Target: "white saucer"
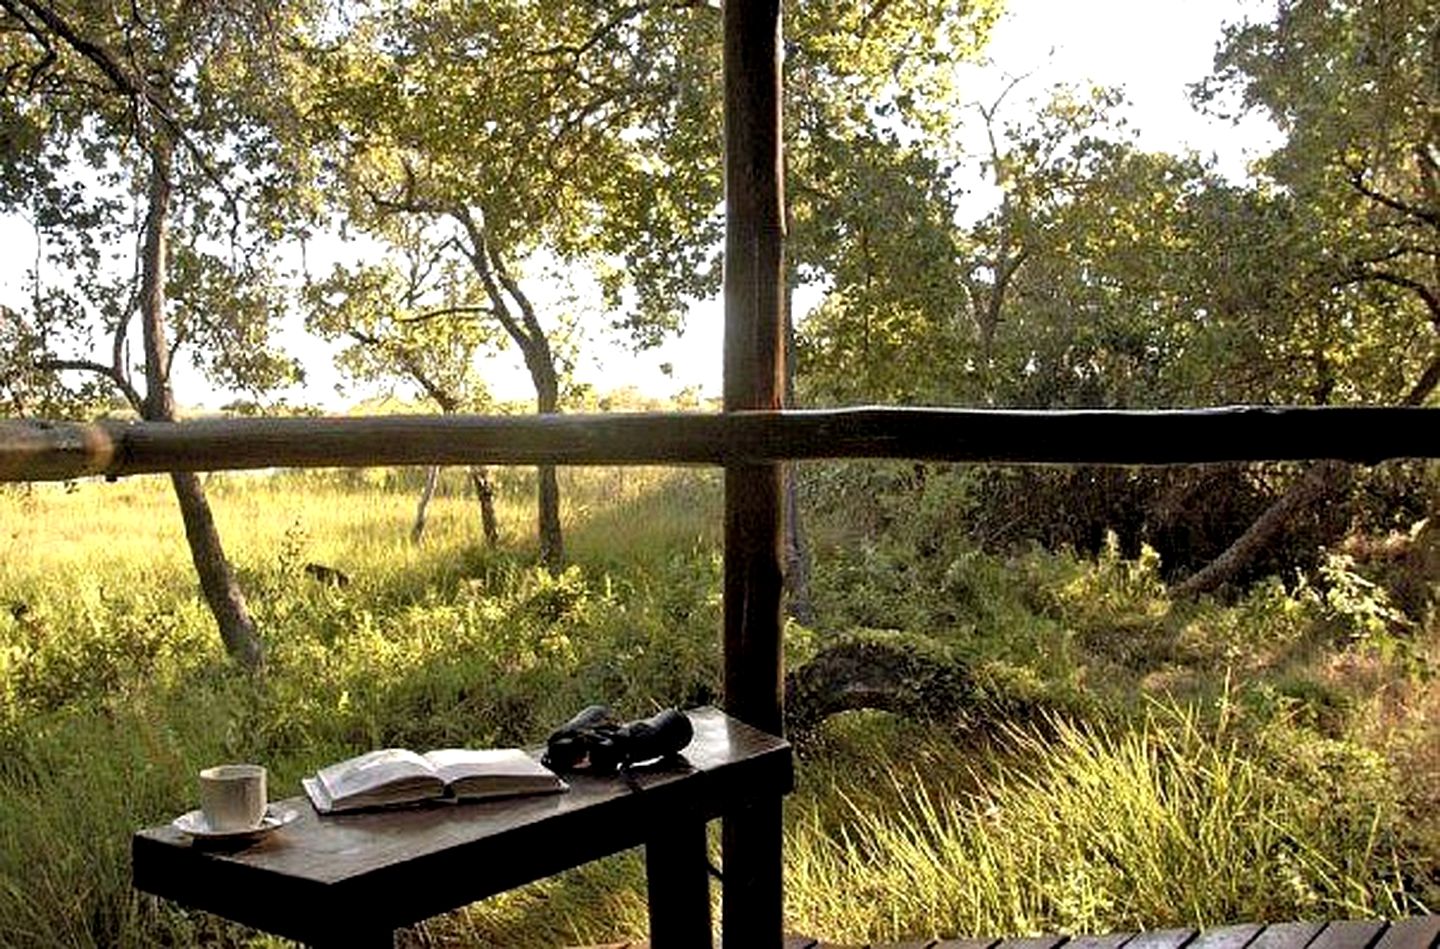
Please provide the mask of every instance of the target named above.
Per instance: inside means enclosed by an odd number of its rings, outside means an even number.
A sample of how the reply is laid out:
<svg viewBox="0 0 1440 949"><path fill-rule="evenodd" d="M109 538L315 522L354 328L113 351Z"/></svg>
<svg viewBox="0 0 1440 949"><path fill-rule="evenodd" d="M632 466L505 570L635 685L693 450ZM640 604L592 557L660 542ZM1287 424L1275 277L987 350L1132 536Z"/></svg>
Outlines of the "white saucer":
<svg viewBox="0 0 1440 949"><path fill-rule="evenodd" d="M259 839L299 818L299 811L294 808L270 804L259 826L235 830L218 830L210 828L201 810L193 810L173 820L172 826L196 839L210 841L243 841Z"/></svg>

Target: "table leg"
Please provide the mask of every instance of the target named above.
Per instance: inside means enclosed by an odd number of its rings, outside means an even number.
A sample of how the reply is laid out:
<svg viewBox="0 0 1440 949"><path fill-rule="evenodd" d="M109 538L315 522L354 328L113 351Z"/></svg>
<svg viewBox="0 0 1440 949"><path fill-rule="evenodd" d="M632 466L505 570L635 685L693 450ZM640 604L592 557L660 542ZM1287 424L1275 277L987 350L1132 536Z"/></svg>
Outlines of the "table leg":
<svg viewBox="0 0 1440 949"><path fill-rule="evenodd" d="M646 843L646 860L650 931L651 949L687 949L712 946L706 827L702 820L666 828Z"/></svg>
<svg viewBox="0 0 1440 949"><path fill-rule="evenodd" d="M723 864L722 915L723 946L727 949L780 949L783 943L782 811L780 797L726 813L723 818L722 851Z"/></svg>

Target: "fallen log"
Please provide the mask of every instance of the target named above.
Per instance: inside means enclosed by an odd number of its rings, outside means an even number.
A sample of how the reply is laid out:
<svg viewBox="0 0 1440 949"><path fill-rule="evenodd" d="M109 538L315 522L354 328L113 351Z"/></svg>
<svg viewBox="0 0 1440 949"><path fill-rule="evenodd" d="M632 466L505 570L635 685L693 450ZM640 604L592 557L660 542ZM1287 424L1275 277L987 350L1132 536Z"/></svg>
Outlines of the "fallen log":
<svg viewBox="0 0 1440 949"><path fill-rule="evenodd" d="M815 657L786 675L785 691L786 731L800 737L818 727L826 718L844 711L875 709L922 719L952 720L960 716L975 696L975 684L965 663L945 645L927 637L890 630L860 630L838 636Z"/></svg>

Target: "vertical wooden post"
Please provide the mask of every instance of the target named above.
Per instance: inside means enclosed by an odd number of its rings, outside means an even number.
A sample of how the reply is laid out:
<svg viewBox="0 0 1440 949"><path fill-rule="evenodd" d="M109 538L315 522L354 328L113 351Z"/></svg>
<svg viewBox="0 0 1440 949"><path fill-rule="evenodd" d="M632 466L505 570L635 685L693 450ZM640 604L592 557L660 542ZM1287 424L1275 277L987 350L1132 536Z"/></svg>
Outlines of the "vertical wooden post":
<svg viewBox="0 0 1440 949"><path fill-rule="evenodd" d="M784 208L781 130L780 0L724 0L725 171L726 198L724 410L779 409L783 391L783 267ZM779 735L783 728L781 637L781 508L780 467L773 464L729 465L726 470L725 627L725 710L753 726ZM722 920L724 945L733 949L780 949L783 936L783 898L781 864L781 803L778 799L725 816L722 841L724 869Z"/></svg>

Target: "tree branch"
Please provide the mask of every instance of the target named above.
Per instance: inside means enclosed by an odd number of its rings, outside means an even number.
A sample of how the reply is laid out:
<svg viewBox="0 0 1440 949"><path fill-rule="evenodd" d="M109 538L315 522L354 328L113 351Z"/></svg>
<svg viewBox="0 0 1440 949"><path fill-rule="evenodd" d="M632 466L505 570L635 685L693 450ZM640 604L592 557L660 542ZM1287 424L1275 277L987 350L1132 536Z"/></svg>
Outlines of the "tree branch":
<svg viewBox="0 0 1440 949"><path fill-rule="evenodd" d="M1416 255L1440 258L1440 248L1418 244L1402 243L1381 254L1371 257L1357 259L1355 263L1359 265L1372 265L1389 262L1410 255Z"/></svg>
<svg viewBox="0 0 1440 949"><path fill-rule="evenodd" d="M622 8L609 20L596 29L589 37L579 44L558 44L531 52L531 55L538 57L551 57L567 55L577 59L595 46L610 32L627 21L647 11L657 4L645 2Z"/></svg>
<svg viewBox="0 0 1440 949"><path fill-rule="evenodd" d="M1412 204L1381 192L1366 183L1364 169L1346 160L1345 165L1351 185L1364 196L1398 212L1425 222L1432 227L1440 228L1440 212Z"/></svg>
<svg viewBox="0 0 1440 949"><path fill-rule="evenodd" d="M432 400L439 406L443 414L452 414L458 409L459 399L437 383L425 372L412 352L402 349L398 353L403 367Z"/></svg>
<svg viewBox="0 0 1440 949"><path fill-rule="evenodd" d="M1345 278L1332 285L1337 288L1348 285L1370 281L1383 283L1407 290L1417 295L1429 310L1432 324L1440 333L1440 296L1432 289L1419 281L1412 278L1382 270L1374 269L1362 264L1358 266Z"/></svg>
<svg viewBox="0 0 1440 949"><path fill-rule="evenodd" d="M525 326L516 320L505 300L504 295L493 271L488 243L482 226L476 221L470 209L462 205L451 209L449 213L462 226L470 240L470 247L462 247L462 251L470 261L480 279L493 306L493 315L512 339L525 351L530 342Z"/></svg>
<svg viewBox="0 0 1440 949"><path fill-rule="evenodd" d="M26 71L25 87L27 94L34 94L39 86L41 80L51 66L57 62L58 56L49 38L40 27L33 23L18 10L5 3L6 8L22 26L20 30L5 30L5 32L25 33L38 43L42 52L40 59L30 65ZM3 89L8 90L10 86L11 76L26 68L18 61L7 65L4 71Z"/></svg>
<svg viewBox="0 0 1440 949"><path fill-rule="evenodd" d="M1440 383L1440 355L1436 355L1402 401L1405 406L1421 406Z"/></svg>
<svg viewBox="0 0 1440 949"><path fill-rule="evenodd" d="M441 409L442 413L452 414L458 409L460 400L430 377L419 363L413 352L399 345L387 346L379 337L358 329L352 328L347 330L347 334L364 345L377 349L388 348L400 362L403 369Z"/></svg>
<svg viewBox="0 0 1440 949"><path fill-rule="evenodd" d="M133 98L148 98L149 90L127 73L112 53L101 44L87 40L70 24L53 10L33 0L0 0L1 5L30 29L33 34L38 36L29 22L21 13L21 5L32 14L47 28L83 57L94 65L111 80L116 91Z"/></svg>
<svg viewBox="0 0 1440 949"><path fill-rule="evenodd" d="M417 176L407 161L403 166L406 180L399 197L384 197L375 188L362 184L361 190L378 211L391 213L431 214L436 215L448 213L450 209L439 202L422 199L418 194Z"/></svg>
<svg viewBox="0 0 1440 949"><path fill-rule="evenodd" d="M0 5L24 24L42 45L49 46L48 41L22 14L21 5L78 54L97 68L111 81L115 90L131 100L132 108L142 104L153 110L201 171L224 197L233 219L232 240L239 227L238 200L223 179L141 71L138 75L131 74L114 53L101 43L87 39L70 23L52 9L36 0L0 0Z"/></svg>
<svg viewBox="0 0 1440 949"><path fill-rule="evenodd" d="M396 322L402 324L416 324L447 316L475 314L480 315L494 315L494 308L475 304L444 307L407 317L397 317Z"/></svg>
<svg viewBox="0 0 1440 949"><path fill-rule="evenodd" d="M35 369L46 372L77 371L89 372L102 377L116 387L136 411L140 411L144 401L137 390L125 378L110 367L90 360L76 359L42 358L36 361Z"/></svg>
<svg viewBox="0 0 1440 949"><path fill-rule="evenodd" d="M487 247L496 274L506 291L519 304L526 325L533 339L544 340L544 334L530 300L510 274L498 250L491 246Z"/></svg>

